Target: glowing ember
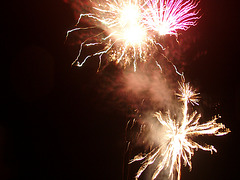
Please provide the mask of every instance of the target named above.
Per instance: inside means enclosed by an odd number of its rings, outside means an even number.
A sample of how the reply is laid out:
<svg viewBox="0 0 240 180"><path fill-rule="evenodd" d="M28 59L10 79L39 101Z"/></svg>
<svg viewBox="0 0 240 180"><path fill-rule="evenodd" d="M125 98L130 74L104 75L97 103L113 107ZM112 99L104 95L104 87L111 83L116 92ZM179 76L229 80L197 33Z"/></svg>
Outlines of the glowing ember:
<svg viewBox="0 0 240 180"><path fill-rule="evenodd" d="M197 111L193 112L190 116L188 113L188 108L187 103L190 102L195 103L197 94L190 88L189 83L185 84L184 81L180 86L181 96L180 94L180 99L183 103L182 111L180 123L170 117L170 113L169 111L165 117L161 112L157 112L153 115L163 127L164 134L162 138L163 142L146 155L141 153L135 156L129 163L137 161L143 160L142 165L138 171L136 175L136 179L138 179L144 170L158 158L160 159L157 166L151 179L155 179L163 169L168 170L169 172L169 178L173 179L174 171L177 173L177 179L180 180L181 174L181 169L182 161L185 166L189 165L190 170L192 167L191 162L191 158L194 154L194 150L201 149L205 151L216 152L218 151L211 145L205 145L203 146L192 140L192 138L201 135L211 135L220 136L228 134L230 130L220 123L216 122L219 117L215 116L212 120L202 124L198 123L202 115L197 113Z"/></svg>

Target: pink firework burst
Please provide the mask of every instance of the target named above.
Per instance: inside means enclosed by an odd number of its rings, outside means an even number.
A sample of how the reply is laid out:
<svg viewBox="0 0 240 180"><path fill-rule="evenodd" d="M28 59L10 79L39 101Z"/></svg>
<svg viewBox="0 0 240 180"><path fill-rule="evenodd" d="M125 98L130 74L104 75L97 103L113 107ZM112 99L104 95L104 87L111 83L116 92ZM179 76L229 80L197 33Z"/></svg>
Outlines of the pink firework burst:
<svg viewBox="0 0 240 180"><path fill-rule="evenodd" d="M197 20L200 19L199 13L200 9L197 8L199 2L197 2L193 0L149 0L147 4L148 8L145 15L145 23L149 30L157 31L159 35L166 35L168 34L177 36L177 30L182 30L186 31L188 29L192 26L194 26L197 24Z"/></svg>

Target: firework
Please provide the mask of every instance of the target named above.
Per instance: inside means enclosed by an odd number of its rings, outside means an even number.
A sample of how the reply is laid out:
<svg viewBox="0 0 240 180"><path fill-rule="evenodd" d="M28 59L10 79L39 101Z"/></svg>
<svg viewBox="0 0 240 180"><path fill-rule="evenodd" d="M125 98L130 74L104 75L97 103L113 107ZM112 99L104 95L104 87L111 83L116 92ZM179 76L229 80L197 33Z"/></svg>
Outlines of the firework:
<svg viewBox="0 0 240 180"><path fill-rule="evenodd" d="M81 14L78 20L77 25L78 26L82 18L87 18L92 20L94 24L94 27L83 28L77 27L67 32L67 37L71 32L85 29L92 30L95 28L100 28L102 32L88 38L82 42L80 48L79 53L76 59L73 64L78 62L83 46L91 46L102 45L103 49L95 53L89 55L80 63L78 63L78 66L82 66L88 58L95 56L99 56L100 64L102 60L101 59L104 54L107 54L109 61L113 61L117 63L121 63L124 67L129 64L133 63L135 71L137 62L138 61L146 61L146 56L150 55L149 49L156 45L154 40L147 33L147 29L143 26L142 21L142 13L144 10L143 6L145 6L144 1L130 0L116 0L112 1L109 0L105 1L101 1L98 3L92 3L92 12L85 14Z"/></svg>
<svg viewBox="0 0 240 180"><path fill-rule="evenodd" d="M190 83L185 83L184 81L186 80L182 79L184 80L180 83L179 84L179 89L180 93L176 93L176 94L179 98L180 101L184 102L185 106L186 106L189 101L192 105L200 105L198 104L199 100L199 96L197 96L201 93L196 93L196 90L193 90L191 86L190 87Z"/></svg>
<svg viewBox="0 0 240 180"><path fill-rule="evenodd" d="M180 0L149 0L147 3L148 7L147 14L146 13L145 23L148 28L148 29L152 29L154 31L158 32L159 35L164 35L168 34L177 36L177 31L179 30L183 30L185 31L191 27L197 25L197 20L201 17L198 15L200 10L197 9L199 2L195 2L194 0L186 0L188 1Z"/></svg>
<svg viewBox="0 0 240 180"><path fill-rule="evenodd" d="M99 68L102 61L102 56L106 54L108 61L112 61L117 63L121 63L125 67L129 64L133 64L134 68L134 71L136 71L137 62L146 62L159 47L163 50L165 49L159 40L159 36L168 34L173 35L171 34L177 35L177 30L186 30L191 26L196 24L197 19L199 19L198 15L198 11L195 10L198 4L192 1L172 0L108 0L104 1L98 1L97 3L91 2L90 13L80 14L75 28L67 31L67 38L71 32L82 30L90 30L93 35L86 38L82 41L78 55L73 63L80 67L91 57L95 56L99 56ZM80 63L79 59L84 47L91 47L94 46L101 46L102 49L94 53L87 55ZM80 27L81 20L86 18L91 25L90 27ZM103 30L95 34L96 29Z"/></svg>
<svg viewBox="0 0 240 180"><path fill-rule="evenodd" d="M179 99L183 104L182 109L181 120L179 121L172 119L169 110L165 116L160 112L156 112L154 115L162 126L164 130L162 141L159 145L150 152L146 154L141 153L135 156L129 163L137 161L143 160L142 165L138 171L136 175L136 179L138 179L144 170L150 165L155 162L156 159L160 159L157 166L151 179L155 179L163 169L168 170L169 172L169 178L173 179L175 171L177 174L177 179L180 180L181 174L181 167L182 163L186 166L188 165L191 171L192 166L191 162L191 158L194 154L194 150L201 149L205 151L209 151L212 153L218 151L211 145L201 145L191 139L196 136L205 135L211 135L220 136L225 135L231 131L227 128L225 128L225 125L216 122L220 116L215 116L209 121L200 125L199 121L202 115L195 111L190 115L188 112L188 103L197 104L198 101L196 96L199 95L190 87L189 83L182 82L179 89L181 93L177 93Z"/></svg>

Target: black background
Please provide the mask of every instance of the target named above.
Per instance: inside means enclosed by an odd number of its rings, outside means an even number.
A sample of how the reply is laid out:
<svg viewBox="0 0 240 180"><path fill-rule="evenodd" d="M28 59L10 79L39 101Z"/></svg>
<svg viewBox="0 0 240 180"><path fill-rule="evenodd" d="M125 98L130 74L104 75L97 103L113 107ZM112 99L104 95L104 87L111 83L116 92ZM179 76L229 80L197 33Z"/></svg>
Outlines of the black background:
<svg viewBox="0 0 240 180"><path fill-rule="evenodd" d="M98 65L97 59L91 61L81 68L75 68L70 66L77 53L77 49L72 51L64 44L66 31L75 25L75 18L71 6L59 0L48 0L35 1L23 0L21 1L8 1L1 4L1 101L0 140L0 179L5 180L9 179L13 180L22 179L26 180L41 179L132 179L139 166L138 162L127 169L124 153L125 145L125 127L129 117L130 107L125 101L121 101L121 96L116 98L114 93L109 93L107 82L100 77L109 75L118 78L119 69L114 67L105 69L100 75L95 72ZM193 158L193 169L190 173L187 168L183 168L182 179L236 179L239 175L239 137L239 102L240 98L239 67L239 22L238 1L231 0L227 1L221 0L202 0L201 5L203 15L198 25L186 32L186 36L194 36L196 32L200 37L193 48L194 53L205 51L208 52L192 61L187 59L184 69L186 77L198 86L202 95L208 118L216 112L222 115L221 122L231 129L231 133L222 137L207 137L201 140L215 145L219 152L212 155L208 152L198 151Z"/></svg>

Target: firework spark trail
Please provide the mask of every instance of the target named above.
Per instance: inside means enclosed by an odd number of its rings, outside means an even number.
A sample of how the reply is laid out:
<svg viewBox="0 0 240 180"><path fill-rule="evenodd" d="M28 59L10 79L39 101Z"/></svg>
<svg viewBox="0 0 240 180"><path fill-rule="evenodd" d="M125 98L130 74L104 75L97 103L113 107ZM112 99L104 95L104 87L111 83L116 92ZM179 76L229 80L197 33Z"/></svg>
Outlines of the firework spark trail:
<svg viewBox="0 0 240 180"><path fill-rule="evenodd" d="M189 0L185 2L182 0L108 0L95 3L91 0L91 12L84 14L80 14L75 28L68 31L66 37L67 38L69 34L76 31L85 30L94 31L94 29L101 29L102 32L88 38L81 43L79 52L76 59L73 63L80 67L91 57L95 56L99 56L99 67L102 61L101 57L105 54L108 56L108 61L113 61L117 63L121 63L125 68L129 64L133 64L134 68L134 71L136 71L137 62L146 62L160 46L161 50L165 50L162 44L158 41L160 36L168 34L177 36L177 30L187 30L190 26L194 26L199 18L197 8L198 3ZM103 48L97 52L87 55L80 64L79 61L83 48L89 46L96 46L101 44ZM90 27L78 27L84 17L85 18L94 25Z"/></svg>
<svg viewBox="0 0 240 180"><path fill-rule="evenodd" d="M231 131L221 123L216 122L220 116L216 116L211 120L200 125L199 121L202 116L195 111L190 115L188 112L188 103L194 104L198 104L199 99L198 98L199 93L197 93L190 87L189 83L187 83L183 82L179 83L180 87L179 89L180 93L175 94L179 97L179 101L183 103L181 116L181 121L179 122L171 118L169 110L164 116L161 112L156 112L154 115L157 119L164 129L163 142L155 148L150 152L146 154L141 153L135 156L129 163L143 160L142 164L138 171L136 175L136 179L138 179L144 170L150 165L154 163L156 159L160 159L152 177L152 180L156 178L163 169L168 170L169 178L173 179L175 171L177 174L177 179L180 180L181 174L181 165L187 166L188 165L191 171L192 166L191 162L191 158L194 154L194 150L202 149L203 151L217 152L213 145L201 145L191 139L196 136L205 135L211 135L220 136L228 134Z"/></svg>

